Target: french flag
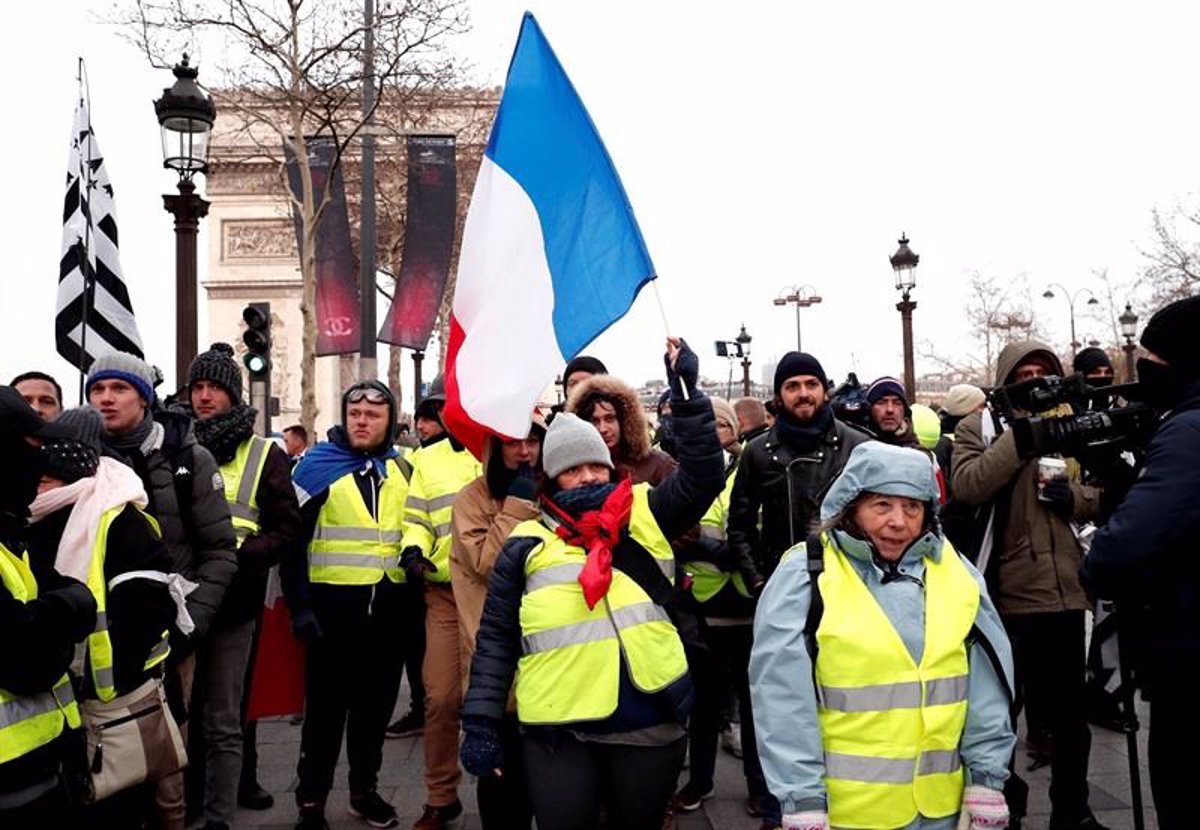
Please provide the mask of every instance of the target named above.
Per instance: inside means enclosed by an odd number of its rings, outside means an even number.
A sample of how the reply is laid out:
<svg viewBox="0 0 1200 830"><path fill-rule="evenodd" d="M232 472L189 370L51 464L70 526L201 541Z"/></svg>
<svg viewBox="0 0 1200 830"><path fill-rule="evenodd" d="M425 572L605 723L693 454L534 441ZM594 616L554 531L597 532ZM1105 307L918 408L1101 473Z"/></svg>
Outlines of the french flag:
<svg viewBox="0 0 1200 830"><path fill-rule="evenodd" d="M640 290L656 273L616 170L586 109L533 16L526 12L466 218L452 308L445 378L447 399L443 415L450 432L479 458L488 434L511 439L525 436L539 394L570 359L627 312Z"/></svg>

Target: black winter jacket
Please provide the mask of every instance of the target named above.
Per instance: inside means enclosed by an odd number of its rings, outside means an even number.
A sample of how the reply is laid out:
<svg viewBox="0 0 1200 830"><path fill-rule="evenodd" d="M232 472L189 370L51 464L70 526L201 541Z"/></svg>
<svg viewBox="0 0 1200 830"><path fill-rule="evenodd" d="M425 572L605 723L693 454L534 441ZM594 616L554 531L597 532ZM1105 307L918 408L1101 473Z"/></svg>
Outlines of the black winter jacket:
<svg viewBox="0 0 1200 830"><path fill-rule="evenodd" d="M187 605L196 627L191 637L193 641L202 637L211 625L237 569L235 536L218 467L211 453L196 442L190 417L175 412L159 410L153 416L165 428L162 443L147 454L135 453L131 464L142 480L149 498L148 512L159 522L175 571L200 585L188 598ZM190 507L181 511L177 493L176 476L181 478L180 486L192 495Z"/></svg>
<svg viewBox="0 0 1200 830"><path fill-rule="evenodd" d="M150 677L144 669L144 663L152 647L159 642L163 631L170 628L177 610L165 584L149 580L133 579L122 583L108 592L105 608L114 659L114 681L117 694L130 693ZM171 561L165 546L144 516L134 506L128 505L113 521L108 532L104 572L106 583L123 573L136 570L171 572ZM51 579L61 537L72 508L66 507L30 526L28 533L32 567L40 584ZM89 672L83 678L83 698L95 698L95 693Z"/></svg>
<svg viewBox="0 0 1200 830"><path fill-rule="evenodd" d="M1101 597L1149 605L1149 655L1150 682L1181 682L1179 671L1193 677L1200 663L1200 572L1196 564L1200 544L1200 382L1190 386L1183 402L1161 423L1148 448L1141 474L1105 525L1096 534L1079 571L1085 588Z"/></svg>
<svg viewBox="0 0 1200 830"><path fill-rule="evenodd" d="M781 441L776 427L746 445L741 455L730 503L727 534L730 547L746 577L757 575L769 579L783 554L793 545L803 540L819 523L820 504L828 488L841 472L854 447L871 439L868 434L834 419L817 450L802 454Z"/></svg>
<svg viewBox="0 0 1200 830"><path fill-rule="evenodd" d="M499 721L503 716L519 658L522 653L519 613L525 585L525 563L538 541L530 538L510 538L502 549L489 584L463 708L463 716ZM723 487L723 455L717 438L711 405L706 398L695 393L690 400L672 399L680 467L648 493L648 505L663 534L670 540L696 525ZM656 696L645 696L659 712L663 724L676 715L690 693L690 678L685 677ZM623 544L614 549L614 567L620 571L625 548ZM615 718L628 703L624 696L631 686L624 686ZM645 712L647 699L638 708Z"/></svg>

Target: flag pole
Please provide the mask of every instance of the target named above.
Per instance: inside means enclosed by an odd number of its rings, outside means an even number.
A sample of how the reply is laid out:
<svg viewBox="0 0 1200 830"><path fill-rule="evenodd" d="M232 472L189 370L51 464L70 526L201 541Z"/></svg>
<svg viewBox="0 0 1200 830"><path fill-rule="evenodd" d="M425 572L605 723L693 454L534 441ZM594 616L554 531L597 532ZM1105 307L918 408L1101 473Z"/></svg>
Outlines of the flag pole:
<svg viewBox="0 0 1200 830"><path fill-rule="evenodd" d="M654 294L667 337L671 338L671 332L661 295L657 287L657 275L651 282ZM689 400L688 390L682 383L680 385L683 398Z"/></svg>
<svg viewBox="0 0 1200 830"><path fill-rule="evenodd" d="M86 347L92 294L90 272L90 251L92 172L90 105L90 89L84 59L80 55L77 66L77 81L79 85L80 105L86 105L87 121L86 143L87 147L87 157L85 161L81 147L80 202L88 205L85 215L85 226L83 238L76 243L83 288L79 362L79 406L86 404L85 395L87 354Z"/></svg>

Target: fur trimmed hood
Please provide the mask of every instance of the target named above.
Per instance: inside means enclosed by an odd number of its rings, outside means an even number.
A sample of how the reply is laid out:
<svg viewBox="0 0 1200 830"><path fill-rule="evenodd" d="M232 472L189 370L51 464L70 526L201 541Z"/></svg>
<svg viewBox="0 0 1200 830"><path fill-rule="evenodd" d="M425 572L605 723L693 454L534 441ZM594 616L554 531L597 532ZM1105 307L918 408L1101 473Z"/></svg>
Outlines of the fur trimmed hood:
<svg viewBox="0 0 1200 830"><path fill-rule="evenodd" d="M651 448L649 426L641 404L634 389L611 375L594 375L580 383L573 389L566 403L565 410L583 416L579 411L584 405L590 404L592 398L600 398L616 404L621 422L620 458L613 461L639 462L649 456Z"/></svg>

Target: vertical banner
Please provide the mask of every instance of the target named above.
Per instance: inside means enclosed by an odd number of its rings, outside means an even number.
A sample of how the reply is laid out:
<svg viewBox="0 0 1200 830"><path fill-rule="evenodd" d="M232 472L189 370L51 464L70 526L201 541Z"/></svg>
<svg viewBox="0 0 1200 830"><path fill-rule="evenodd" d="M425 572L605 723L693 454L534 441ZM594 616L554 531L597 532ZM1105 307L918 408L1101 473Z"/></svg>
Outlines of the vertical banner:
<svg viewBox="0 0 1200 830"><path fill-rule="evenodd" d="M357 268L352 249L344 186L340 168L332 170L336 155L335 141L327 138L309 138L307 142L310 172L315 201L318 205L332 171L334 177L329 188L329 200L317 225L315 247L316 308L317 334L315 354L319 356L359 352L360 305ZM300 169L292 153L285 147L290 189L297 200L302 200ZM298 212L293 209L298 245L303 257L302 222Z"/></svg>
<svg viewBox="0 0 1200 830"><path fill-rule="evenodd" d="M454 136L410 136L408 140L407 215L401 267L392 303L378 336L381 341L417 350L424 350L428 343L441 305L450 266L454 240L457 200L455 141Z"/></svg>

